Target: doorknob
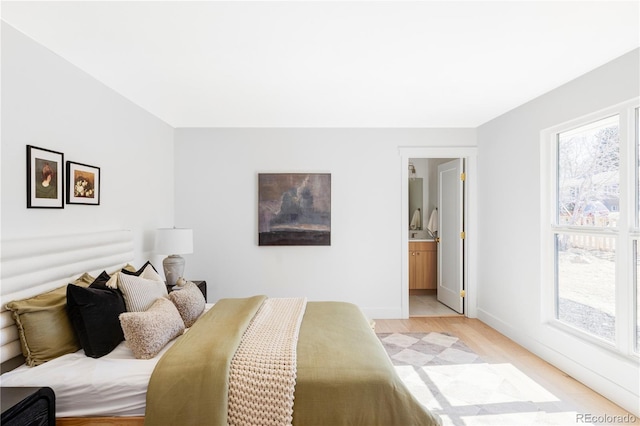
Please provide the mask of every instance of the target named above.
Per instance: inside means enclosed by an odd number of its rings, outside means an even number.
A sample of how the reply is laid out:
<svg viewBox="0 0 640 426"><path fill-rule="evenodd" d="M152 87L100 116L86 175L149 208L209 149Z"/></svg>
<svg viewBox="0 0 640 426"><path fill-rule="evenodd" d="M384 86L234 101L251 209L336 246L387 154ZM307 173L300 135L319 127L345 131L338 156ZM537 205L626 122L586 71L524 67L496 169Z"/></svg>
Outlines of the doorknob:
<svg viewBox="0 0 640 426"><path fill-rule="evenodd" d="M436 243L439 243L440 241L440 237L436 237L435 240Z"/></svg>

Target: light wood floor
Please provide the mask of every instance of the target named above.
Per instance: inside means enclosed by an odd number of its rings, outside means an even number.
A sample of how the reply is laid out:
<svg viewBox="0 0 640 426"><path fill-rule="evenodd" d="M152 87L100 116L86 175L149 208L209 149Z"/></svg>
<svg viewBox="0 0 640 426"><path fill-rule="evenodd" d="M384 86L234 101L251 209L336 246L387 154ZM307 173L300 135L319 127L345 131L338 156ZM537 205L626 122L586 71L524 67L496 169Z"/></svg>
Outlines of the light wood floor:
<svg viewBox="0 0 640 426"><path fill-rule="evenodd" d="M525 374L536 383L562 400L572 402L578 407L582 407L585 413L596 415L624 416L628 412L533 354L490 327L478 320L464 317L429 317L427 318L412 318L404 320L375 320L375 331L379 333L406 332L446 332L457 337L473 350L487 363L509 363ZM635 423L625 424L640 424L640 420L636 419Z"/></svg>

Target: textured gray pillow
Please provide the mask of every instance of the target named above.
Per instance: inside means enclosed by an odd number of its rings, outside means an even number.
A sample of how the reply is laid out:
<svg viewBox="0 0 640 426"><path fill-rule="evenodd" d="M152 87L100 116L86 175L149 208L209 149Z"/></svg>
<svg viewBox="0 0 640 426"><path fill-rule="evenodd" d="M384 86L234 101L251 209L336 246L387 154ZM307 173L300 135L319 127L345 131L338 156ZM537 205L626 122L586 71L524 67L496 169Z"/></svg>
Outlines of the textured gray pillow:
<svg viewBox="0 0 640 426"><path fill-rule="evenodd" d="M187 284L181 287L174 287L174 291L169 293L169 297L176 307L180 314L184 322L186 327L191 327L203 312L205 307L206 302L202 293L198 287L192 282L188 282ZM180 288L177 291L176 288Z"/></svg>
<svg viewBox="0 0 640 426"><path fill-rule="evenodd" d="M159 353L166 344L184 332L185 326L180 314L172 302L163 297L157 299L147 311L143 312L127 312L120 315L120 322L128 345L137 359L147 359L152 358Z"/></svg>

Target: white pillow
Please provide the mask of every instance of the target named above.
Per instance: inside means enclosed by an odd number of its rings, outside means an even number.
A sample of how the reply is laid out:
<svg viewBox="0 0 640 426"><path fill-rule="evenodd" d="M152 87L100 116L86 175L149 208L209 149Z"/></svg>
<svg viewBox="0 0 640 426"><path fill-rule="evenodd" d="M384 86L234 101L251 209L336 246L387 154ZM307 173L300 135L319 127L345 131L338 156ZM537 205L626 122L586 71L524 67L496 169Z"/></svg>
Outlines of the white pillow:
<svg viewBox="0 0 640 426"><path fill-rule="evenodd" d="M126 307L128 312L140 312L145 311L159 298L168 298L166 286L163 281L157 281L126 274L118 272L118 288L122 293L124 297Z"/></svg>
<svg viewBox="0 0 640 426"><path fill-rule="evenodd" d="M160 275L159 275L151 264L148 264L143 271L139 276L150 280L159 281L163 282L164 281Z"/></svg>

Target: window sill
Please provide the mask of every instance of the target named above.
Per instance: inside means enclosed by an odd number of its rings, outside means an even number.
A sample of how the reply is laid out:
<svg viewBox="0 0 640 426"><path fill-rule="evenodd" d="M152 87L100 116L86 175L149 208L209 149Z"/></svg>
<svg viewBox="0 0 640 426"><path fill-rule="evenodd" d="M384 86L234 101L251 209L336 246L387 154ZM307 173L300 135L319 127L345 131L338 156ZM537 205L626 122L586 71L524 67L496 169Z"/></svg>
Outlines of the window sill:
<svg viewBox="0 0 640 426"><path fill-rule="evenodd" d="M616 346L614 342L611 342L593 335L578 328L565 323L554 318L546 323L547 326L553 329L570 335L586 343L605 350L620 360L637 364L640 360L640 354L636 353L637 352L625 353L621 352Z"/></svg>

